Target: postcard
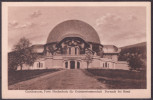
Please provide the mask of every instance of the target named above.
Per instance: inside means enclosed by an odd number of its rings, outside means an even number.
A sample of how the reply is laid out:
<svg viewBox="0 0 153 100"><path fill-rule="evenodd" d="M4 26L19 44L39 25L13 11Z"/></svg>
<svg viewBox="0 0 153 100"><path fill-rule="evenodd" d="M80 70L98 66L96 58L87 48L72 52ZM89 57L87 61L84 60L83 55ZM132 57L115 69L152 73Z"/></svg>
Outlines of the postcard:
<svg viewBox="0 0 153 100"><path fill-rule="evenodd" d="M7 99L50 99L59 98L61 99L72 98L82 99L93 98L151 98L151 2L2 2L2 98Z"/></svg>

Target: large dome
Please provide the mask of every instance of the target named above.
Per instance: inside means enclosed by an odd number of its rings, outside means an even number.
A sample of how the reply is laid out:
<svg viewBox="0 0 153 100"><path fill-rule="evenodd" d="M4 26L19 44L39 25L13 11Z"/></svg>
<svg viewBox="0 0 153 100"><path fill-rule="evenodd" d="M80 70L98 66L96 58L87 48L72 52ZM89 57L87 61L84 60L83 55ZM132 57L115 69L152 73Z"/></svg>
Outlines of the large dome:
<svg viewBox="0 0 153 100"><path fill-rule="evenodd" d="M100 44L100 40L98 35L94 28L88 24L82 21L78 20L68 20L66 21L65 21L61 23L54 27L52 31L50 33L47 40L47 43L58 42L65 38L66 37L79 37L83 39L87 42L91 42L98 43Z"/></svg>

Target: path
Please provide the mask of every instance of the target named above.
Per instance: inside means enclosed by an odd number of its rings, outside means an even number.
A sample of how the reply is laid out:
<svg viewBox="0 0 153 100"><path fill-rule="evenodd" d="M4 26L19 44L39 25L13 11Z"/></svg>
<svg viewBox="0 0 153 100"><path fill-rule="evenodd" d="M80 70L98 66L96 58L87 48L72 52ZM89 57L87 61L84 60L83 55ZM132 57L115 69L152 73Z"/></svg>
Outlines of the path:
<svg viewBox="0 0 153 100"><path fill-rule="evenodd" d="M56 89L102 89L106 88L105 84L103 84L99 82L93 77L88 76L81 70L73 69L69 69L71 70L64 70L52 73L39 77L25 81L17 83L13 85L11 85L10 84L9 89L18 90L18 89L21 90L33 90Z"/></svg>

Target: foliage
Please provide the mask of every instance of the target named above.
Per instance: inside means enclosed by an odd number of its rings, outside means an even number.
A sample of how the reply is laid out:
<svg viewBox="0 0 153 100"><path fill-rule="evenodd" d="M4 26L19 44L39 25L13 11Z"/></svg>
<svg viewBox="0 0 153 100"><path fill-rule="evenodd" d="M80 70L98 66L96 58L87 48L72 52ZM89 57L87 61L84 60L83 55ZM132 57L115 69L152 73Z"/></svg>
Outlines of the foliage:
<svg viewBox="0 0 153 100"><path fill-rule="evenodd" d="M18 64L17 63L17 58L19 58L15 56L17 55L13 52L12 52L8 54L8 69L9 71L13 71L17 69Z"/></svg>
<svg viewBox="0 0 153 100"><path fill-rule="evenodd" d="M92 63L93 59L93 54L89 51L88 51L85 53L86 57L85 55L85 60L87 63L87 70L88 68L90 63Z"/></svg>
<svg viewBox="0 0 153 100"><path fill-rule="evenodd" d="M94 77L94 76L98 76L97 79L99 81L105 84L106 84L109 89L146 89L146 71L140 70L142 71L136 72L128 70L111 69L88 69L87 71L83 71L88 75Z"/></svg>
<svg viewBox="0 0 153 100"><path fill-rule="evenodd" d="M24 37L22 37L18 42L16 45L14 45L13 51L17 51L26 49L30 47L31 45L30 41Z"/></svg>
<svg viewBox="0 0 153 100"><path fill-rule="evenodd" d="M21 67L21 71L24 63L25 64L32 66L37 57L37 54L36 54L32 52L32 48L30 48L31 43L30 42L29 40L23 37L23 38L20 39L16 45L14 45L13 52L12 51L9 55L9 69L12 70L16 70L18 65L19 66Z"/></svg>
<svg viewBox="0 0 153 100"><path fill-rule="evenodd" d="M11 85L19 82L24 81L38 77L42 75L49 74L47 73L51 73L62 70L60 69L44 69L42 70L27 70L17 71L13 71L8 73L8 85Z"/></svg>
<svg viewBox="0 0 153 100"><path fill-rule="evenodd" d="M144 68L145 70L146 62L146 44L142 44L140 45L136 45L127 47L123 47L119 55L119 60L122 61L128 61L129 65L131 68L131 70L138 70Z"/></svg>
<svg viewBox="0 0 153 100"><path fill-rule="evenodd" d="M114 69L88 69L88 72L93 73L91 75L101 76L109 78L118 79L127 79L142 80L146 80L146 71L135 72L133 71L128 70Z"/></svg>
<svg viewBox="0 0 153 100"><path fill-rule="evenodd" d="M142 59L146 59L146 45L144 45L137 47L138 46L133 47L125 48L127 47L123 48L122 49L119 55L119 60L124 61L128 59L128 57L134 54L139 54L140 55Z"/></svg>
<svg viewBox="0 0 153 100"><path fill-rule="evenodd" d="M129 65L131 68L131 70L138 70L144 67L145 66L144 63L139 55L133 55L129 56L129 58L127 60L129 64Z"/></svg>

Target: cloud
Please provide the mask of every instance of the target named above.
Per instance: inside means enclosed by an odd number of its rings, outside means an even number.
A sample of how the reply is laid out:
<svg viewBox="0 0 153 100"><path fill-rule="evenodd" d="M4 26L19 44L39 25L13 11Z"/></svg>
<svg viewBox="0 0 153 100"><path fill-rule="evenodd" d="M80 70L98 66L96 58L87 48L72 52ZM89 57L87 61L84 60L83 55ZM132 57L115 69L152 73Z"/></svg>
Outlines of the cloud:
<svg viewBox="0 0 153 100"><path fill-rule="evenodd" d="M41 15L43 14L39 11L41 10L37 10L33 12L30 14L30 15L31 18L35 18L40 16Z"/></svg>
<svg viewBox="0 0 153 100"><path fill-rule="evenodd" d="M9 22L9 28L16 29L26 28L30 28L34 26L35 26L35 24L31 22L29 22L23 23L23 24L16 21L11 21L13 22Z"/></svg>
<svg viewBox="0 0 153 100"><path fill-rule="evenodd" d="M104 32L98 36L102 37L101 38L102 45L103 44L107 44L105 45L109 44L119 46L123 46L131 44L138 43L146 41L146 36L145 32L128 31L120 32L119 30L117 33L117 31L113 33L111 32Z"/></svg>
<svg viewBox="0 0 153 100"><path fill-rule="evenodd" d="M125 16L128 18L124 18L122 15L122 17L116 14L114 14L108 13L104 15L96 20L96 26L106 25L105 26L107 25L112 26L117 26L117 25L121 23L119 22L122 22L125 21L123 22L128 21L126 22L131 21L136 21L138 19L137 16L133 15Z"/></svg>
<svg viewBox="0 0 153 100"><path fill-rule="evenodd" d="M134 15L129 15L128 19L129 21L133 21L137 20L137 17Z"/></svg>
<svg viewBox="0 0 153 100"><path fill-rule="evenodd" d="M16 29L23 28L28 28L29 27L30 28L34 26L35 24L31 22L26 22L28 23L21 24L15 27Z"/></svg>
<svg viewBox="0 0 153 100"><path fill-rule="evenodd" d="M107 14L101 17L96 20L96 25L99 26L101 25L105 25L109 23L109 24L113 25L116 23L122 20L122 17L119 16L115 14L107 13ZM114 24L113 24L113 23L114 23Z"/></svg>
<svg viewBox="0 0 153 100"><path fill-rule="evenodd" d="M48 24L48 22L40 22L40 26L44 26Z"/></svg>
<svg viewBox="0 0 153 100"><path fill-rule="evenodd" d="M129 32L131 31L127 32L116 34L113 35L114 39L115 41L115 39L118 40L122 38L123 40L128 39L133 39L131 38L136 39L145 38L145 33L141 32L131 32L133 31Z"/></svg>
<svg viewBox="0 0 153 100"><path fill-rule="evenodd" d="M16 27L19 23L15 20L13 21L8 23L9 27Z"/></svg>

